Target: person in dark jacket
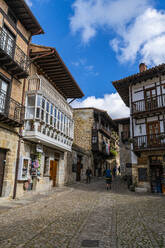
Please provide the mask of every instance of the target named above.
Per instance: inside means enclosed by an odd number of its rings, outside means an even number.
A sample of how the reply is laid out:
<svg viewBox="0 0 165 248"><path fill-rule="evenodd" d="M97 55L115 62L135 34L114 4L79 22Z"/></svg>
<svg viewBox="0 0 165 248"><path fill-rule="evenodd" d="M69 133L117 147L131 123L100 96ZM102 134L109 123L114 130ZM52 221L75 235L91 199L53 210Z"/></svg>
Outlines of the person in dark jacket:
<svg viewBox="0 0 165 248"><path fill-rule="evenodd" d="M107 169L105 175L106 180L106 184L107 190L110 189L111 189L112 177L112 173L110 169Z"/></svg>
<svg viewBox="0 0 165 248"><path fill-rule="evenodd" d="M91 180L92 170L88 167L86 171L86 183L90 183Z"/></svg>

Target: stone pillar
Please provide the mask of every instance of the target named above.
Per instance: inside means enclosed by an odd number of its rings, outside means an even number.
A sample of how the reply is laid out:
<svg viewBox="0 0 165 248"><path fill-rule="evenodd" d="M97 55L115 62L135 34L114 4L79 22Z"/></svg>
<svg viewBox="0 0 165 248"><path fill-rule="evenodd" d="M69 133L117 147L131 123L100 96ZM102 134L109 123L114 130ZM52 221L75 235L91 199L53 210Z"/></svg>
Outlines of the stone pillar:
<svg viewBox="0 0 165 248"><path fill-rule="evenodd" d="M64 186L65 178L65 174L66 170L65 168L67 165L67 152L65 152L61 154L60 157L59 161L58 176L58 181L57 183L59 187L62 186Z"/></svg>

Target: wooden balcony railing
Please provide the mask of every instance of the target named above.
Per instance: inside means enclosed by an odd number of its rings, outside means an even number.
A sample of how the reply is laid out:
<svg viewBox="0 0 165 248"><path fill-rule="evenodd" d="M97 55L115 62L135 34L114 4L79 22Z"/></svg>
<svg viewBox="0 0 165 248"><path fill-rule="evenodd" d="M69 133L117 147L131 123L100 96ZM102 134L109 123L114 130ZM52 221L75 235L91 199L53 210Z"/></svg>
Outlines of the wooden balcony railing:
<svg viewBox="0 0 165 248"><path fill-rule="evenodd" d="M156 148L165 147L165 133L160 133L158 134L151 134L147 135L139 136L134 137L133 142L134 151L135 150L144 150L150 148Z"/></svg>
<svg viewBox="0 0 165 248"><path fill-rule="evenodd" d="M1 90L0 93L0 122L3 122L8 124L14 127L18 127L23 125L24 119L25 109L23 105L22 105L18 102L11 98L6 95L6 93Z"/></svg>
<svg viewBox="0 0 165 248"><path fill-rule="evenodd" d="M27 78L28 74L29 64L29 60L26 54L17 46L15 41L6 31L1 28L0 29L0 48L2 52L0 52L0 57L3 58L2 62L2 66L4 63L4 67L5 66L9 64L8 68L10 72L10 70L15 74L21 75L21 72L24 78L23 71ZM8 62L10 60L14 62L14 64ZM5 58L4 54L7 55ZM20 77L21 79L21 76Z"/></svg>
<svg viewBox="0 0 165 248"><path fill-rule="evenodd" d="M162 95L156 96L154 96L154 97L141 100L137 101L132 103L132 114L135 114L143 112L148 112L159 109L165 107L165 94Z"/></svg>

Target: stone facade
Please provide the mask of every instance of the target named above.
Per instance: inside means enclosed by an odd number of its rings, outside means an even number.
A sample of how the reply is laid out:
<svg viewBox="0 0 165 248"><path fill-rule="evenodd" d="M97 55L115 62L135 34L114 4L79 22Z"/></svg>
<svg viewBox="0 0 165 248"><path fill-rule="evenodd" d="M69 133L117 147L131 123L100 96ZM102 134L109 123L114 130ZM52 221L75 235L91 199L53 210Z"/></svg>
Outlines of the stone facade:
<svg viewBox="0 0 165 248"><path fill-rule="evenodd" d="M4 164L4 176L2 192L2 197L8 197L8 196L12 197L15 175L16 160L17 152L18 141L19 139L17 132L11 128L10 128L6 125L4 125L0 124L0 149L5 150L6 152L6 160Z"/></svg>
<svg viewBox="0 0 165 248"><path fill-rule="evenodd" d="M115 125L112 120L105 111L92 108L81 108L79 109L74 109L74 144L78 146L79 148L88 152L90 154L86 158L86 166L91 168L94 176L102 176L105 169L109 167L113 168L114 167L118 166L118 160L116 156L115 160L110 154L110 150L116 150L118 142L117 143L117 138L114 134ZM76 157L75 152L73 152L72 157L76 161L75 157ZM71 164L70 167L71 169Z"/></svg>
<svg viewBox="0 0 165 248"><path fill-rule="evenodd" d="M118 126L119 142L119 157L120 163L119 161L120 167L120 172L122 177L126 176L127 175L132 175L132 169L131 152L131 145L129 141L130 137L129 132L130 134L130 118L122 118L124 119L120 119L114 120Z"/></svg>
<svg viewBox="0 0 165 248"><path fill-rule="evenodd" d="M92 149L92 141L91 143L92 135L92 129L94 121L93 109L74 109L73 115L74 121L74 144L82 148L87 151Z"/></svg>
<svg viewBox="0 0 165 248"><path fill-rule="evenodd" d="M0 97L1 101L0 118L0 183L0 196L5 197L12 197L14 188L17 164L17 155L19 155L19 149L18 143L22 142L21 135L22 134L21 127L24 124L22 119L24 112L24 93L25 79L28 75L27 61L28 55L28 49L30 40L32 36L32 30L25 28L20 19L19 21L15 15L14 17L14 8L10 9L5 0L0 0L0 18L1 58L4 58L1 63L0 68ZM28 12L29 20L34 21L32 13ZM16 70L10 70L10 66ZM37 21L34 25L38 26ZM7 64L5 61L7 55ZM28 6L24 6L27 10Z"/></svg>
<svg viewBox="0 0 165 248"><path fill-rule="evenodd" d="M82 148L77 146L78 145L73 144L72 148L72 152L68 152L67 155L67 170L65 174L66 176L65 180L65 184L69 184L74 183L77 181L78 181L78 175L77 176L78 171L77 171L79 164L79 159L81 159L80 174L80 179L79 181L84 181L86 178L86 171L88 167L91 168L93 168L93 156L91 150L87 151Z"/></svg>

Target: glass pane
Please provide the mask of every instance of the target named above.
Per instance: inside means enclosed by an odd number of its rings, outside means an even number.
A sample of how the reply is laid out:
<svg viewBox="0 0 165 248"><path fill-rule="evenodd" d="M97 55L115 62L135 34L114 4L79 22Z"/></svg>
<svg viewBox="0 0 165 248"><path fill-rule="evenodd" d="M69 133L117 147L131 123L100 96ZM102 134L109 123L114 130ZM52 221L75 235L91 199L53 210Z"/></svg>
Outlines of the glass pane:
<svg viewBox="0 0 165 248"><path fill-rule="evenodd" d="M28 119L33 119L35 114L35 108L27 108L26 117Z"/></svg>
<svg viewBox="0 0 165 248"><path fill-rule="evenodd" d="M49 123L49 115L50 114L46 113L46 123Z"/></svg>
<svg viewBox="0 0 165 248"><path fill-rule="evenodd" d="M44 110L41 110L41 120L45 121L44 120Z"/></svg>
<svg viewBox="0 0 165 248"><path fill-rule="evenodd" d="M50 120L50 125L53 125L53 117L51 115Z"/></svg>
<svg viewBox="0 0 165 248"><path fill-rule="evenodd" d="M36 118L40 118L40 108L37 108L36 113Z"/></svg>
<svg viewBox="0 0 165 248"><path fill-rule="evenodd" d="M58 120L60 120L60 111L58 111Z"/></svg>
<svg viewBox="0 0 165 248"><path fill-rule="evenodd" d="M37 106L40 107L41 103L41 96L39 94L37 97Z"/></svg>
<svg viewBox="0 0 165 248"><path fill-rule="evenodd" d="M28 96L28 100L27 105L30 106L35 106L35 95L33 96Z"/></svg>
<svg viewBox="0 0 165 248"><path fill-rule="evenodd" d="M46 111L49 112L49 102L47 102L46 105Z"/></svg>
<svg viewBox="0 0 165 248"><path fill-rule="evenodd" d="M53 105L51 103L51 115L53 115Z"/></svg>
<svg viewBox="0 0 165 248"><path fill-rule="evenodd" d="M150 97L150 91L147 91L146 94L147 97Z"/></svg>
<svg viewBox="0 0 165 248"><path fill-rule="evenodd" d="M2 81L0 82L2 82L1 87L1 89L0 90L2 90L5 94L7 92L8 84L6 82Z"/></svg>
<svg viewBox="0 0 165 248"><path fill-rule="evenodd" d="M42 108L45 109L45 100L46 99L42 98Z"/></svg>
<svg viewBox="0 0 165 248"><path fill-rule="evenodd" d="M57 115L57 110L55 106L54 113L54 117L58 116Z"/></svg>
<svg viewBox="0 0 165 248"><path fill-rule="evenodd" d="M152 95L156 95L156 90L154 88L152 91Z"/></svg>
<svg viewBox="0 0 165 248"><path fill-rule="evenodd" d="M59 129L59 120L57 123L57 129Z"/></svg>
<svg viewBox="0 0 165 248"><path fill-rule="evenodd" d="M56 127L56 119L54 117L54 127Z"/></svg>

